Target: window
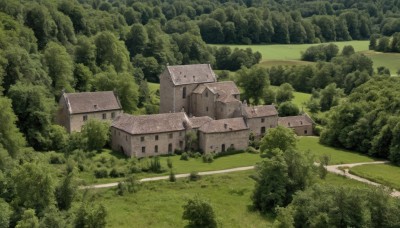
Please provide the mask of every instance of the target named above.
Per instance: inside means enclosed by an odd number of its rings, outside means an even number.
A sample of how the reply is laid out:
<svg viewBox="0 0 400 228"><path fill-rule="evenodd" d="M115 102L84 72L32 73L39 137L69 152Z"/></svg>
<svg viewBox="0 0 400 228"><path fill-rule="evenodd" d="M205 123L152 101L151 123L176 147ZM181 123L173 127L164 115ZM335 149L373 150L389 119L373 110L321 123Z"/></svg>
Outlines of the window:
<svg viewBox="0 0 400 228"><path fill-rule="evenodd" d="M143 135L140 139L141 143L142 142L144 141L144 137Z"/></svg>
<svg viewBox="0 0 400 228"><path fill-rule="evenodd" d="M158 153L158 145L155 145L154 149L155 153Z"/></svg>
<svg viewBox="0 0 400 228"><path fill-rule="evenodd" d="M308 133L307 130L304 130L304 134L307 134Z"/></svg>
<svg viewBox="0 0 400 228"><path fill-rule="evenodd" d="M234 144L232 144L231 143L230 148L234 149Z"/></svg>
<svg viewBox="0 0 400 228"><path fill-rule="evenodd" d="M186 87L183 87L182 96L183 99L187 98L186 97Z"/></svg>
<svg viewBox="0 0 400 228"><path fill-rule="evenodd" d="M264 128L266 127L261 127L261 134L265 134L266 129Z"/></svg>
<svg viewBox="0 0 400 228"><path fill-rule="evenodd" d="M142 147L141 151L142 149L142 153L145 153L146 151L146 147Z"/></svg>
<svg viewBox="0 0 400 228"><path fill-rule="evenodd" d="M89 116L85 115L83 117L83 121L87 121L88 117Z"/></svg>
<svg viewBox="0 0 400 228"><path fill-rule="evenodd" d="M112 112L111 114L111 118L114 119L115 117L115 112Z"/></svg>
<svg viewBox="0 0 400 228"><path fill-rule="evenodd" d="M208 92L207 90L205 94L206 96L207 98L208 96Z"/></svg>
<svg viewBox="0 0 400 228"><path fill-rule="evenodd" d="M225 144L222 144L222 147L221 152L225 152Z"/></svg>
<svg viewBox="0 0 400 228"><path fill-rule="evenodd" d="M158 140L159 138L159 136L157 135L155 135L155 140Z"/></svg>
<svg viewBox="0 0 400 228"><path fill-rule="evenodd" d="M261 123L264 123L265 121L265 119L263 118L261 118Z"/></svg>
<svg viewBox="0 0 400 228"><path fill-rule="evenodd" d="M169 144L168 145L168 153L172 153L172 143L171 143Z"/></svg>
<svg viewBox="0 0 400 228"><path fill-rule="evenodd" d="M169 135L169 139L172 139L173 137L173 133L170 133Z"/></svg>
<svg viewBox="0 0 400 228"><path fill-rule="evenodd" d="M107 114L105 113L102 114L102 119L107 119Z"/></svg>
<svg viewBox="0 0 400 228"><path fill-rule="evenodd" d="M182 150L183 148L183 141L179 141L179 146Z"/></svg>
<svg viewBox="0 0 400 228"><path fill-rule="evenodd" d="M206 109L207 113L209 109L208 108L207 106Z"/></svg>
<svg viewBox="0 0 400 228"><path fill-rule="evenodd" d="M128 140L128 136L126 134L126 142Z"/></svg>

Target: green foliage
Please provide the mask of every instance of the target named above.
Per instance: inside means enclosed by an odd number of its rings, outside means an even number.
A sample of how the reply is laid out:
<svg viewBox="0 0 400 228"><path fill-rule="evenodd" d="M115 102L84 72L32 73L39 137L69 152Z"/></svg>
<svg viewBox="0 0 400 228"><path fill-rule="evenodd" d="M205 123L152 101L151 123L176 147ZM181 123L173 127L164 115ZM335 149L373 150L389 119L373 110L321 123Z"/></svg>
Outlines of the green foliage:
<svg viewBox="0 0 400 228"><path fill-rule="evenodd" d="M291 84L287 83L283 83L285 84L280 85L276 93L276 101L279 105L280 104L287 101L291 101L294 97L293 93L294 91L294 90Z"/></svg>
<svg viewBox="0 0 400 228"><path fill-rule="evenodd" d="M160 162L160 158L157 156L156 156L152 158L150 162L149 171L156 173L160 173L163 172L163 169Z"/></svg>
<svg viewBox="0 0 400 228"><path fill-rule="evenodd" d="M77 189L78 187L75 181L74 177L74 173L69 173L64 177L59 186L57 186L55 196L56 194L56 199L58 207L61 210L67 210L71 207L72 203L76 197L77 193Z"/></svg>
<svg viewBox="0 0 400 228"><path fill-rule="evenodd" d="M102 228L106 227L106 220L107 212L104 206L100 204L101 205L97 205L93 203L89 202L82 202L82 203L76 213L75 222L75 227Z"/></svg>
<svg viewBox="0 0 400 228"><path fill-rule="evenodd" d="M189 180L192 181L196 181L202 178L201 177L198 173L199 172L193 171L192 171L189 176Z"/></svg>
<svg viewBox="0 0 400 228"><path fill-rule="evenodd" d="M325 61L329 62L332 58L336 57L339 51L339 49L337 45L330 43L332 44L325 45L327 44L323 44L316 46L312 46L307 49L302 55L301 60L308 61L316 62L319 61ZM354 54L354 49L353 52Z"/></svg>
<svg viewBox="0 0 400 228"><path fill-rule="evenodd" d="M168 157L167 160L167 165L169 169L172 169L173 165L171 158Z"/></svg>
<svg viewBox="0 0 400 228"><path fill-rule="evenodd" d="M109 123L95 119L90 119L83 125L82 130L82 135L85 139L86 137L87 146L86 144L86 149L90 151L93 150L99 151L105 146L109 139Z"/></svg>
<svg viewBox="0 0 400 228"><path fill-rule="evenodd" d="M95 170L94 173L95 177L98 178L107 178L108 176L108 170L105 168L99 168Z"/></svg>
<svg viewBox="0 0 400 228"><path fill-rule="evenodd" d="M238 77L237 80L237 84L244 89L245 93L244 91L243 97L245 100L249 100L250 103L259 104L260 100L264 97L263 94L265 88L269 86L269 81L267 72L265 69L258 67L253 67L251 68L243 68L237 72Z"/></svg>
<svg viewBox="0 0 400 228"><path fill-rule="evenodd" d="M296 148L296 144L297 140L294 132L292 129L280 126L278 126L278 127L270 129L266 135L262 138L260 146L260 151L263 153L269 154L271 153L276 149L283 151Z"/></svg>
<svg viewBox="0 0 400 228"><path fill-rule="evenodd" d="M202 155L202 159L204 163L212 163L214 160L214 154L212 153L206 153Z"/></svg>
<svg viewBox="0 0 400 228"><path fill-rule="evenodd" d="M278 110L279 116L283 117L288 116L294 116L299 115L300 110L299 109L296 105L289 101L287 101L280 104Z"/></svg>
<svg viewBox="0 0 400 228"><path fill-rule="evenodd" d="M191 151L195 151L197 149L198 145L197 146L198 139L197 135L194 131L190 131L186 133L185 138L186 142L186 146L185 148L186 152Z"/></svg>
<svg viewBox="0 0 400 228"><path fill-rule="evenodd" d="M189 222L189 226L192 227L203 227L212 228L217 227L217 224L214 211L212 207L208 202L197 197L193 199L189 199L185 205L183 207L184 211L182 217L182 219L190 221Z"/></svg>
<svg viewBox="0 0 400 228"><path fill-rule="evenodd" d="M54 205L55 201L55 194L54 196L55 188L54 179L50 170L47 166L41 164L31 163L26 163L19 167L19 168L13 175L16 196L14 200L16 205L21 206L27 208L31 208L39 214L41 214L48 206Z"/></svg>
<svg viewBox="0 0 400 228"><path fill-rule="evenodd" d="M16 157L21 148L25 146L26 142L23 136L20 132L16 125L17 118L12 109L11 100L0 96L0 110L2 110L0 113L0 122L2 123L0 126L0 143L8 152L11 156Z"/></svg>
<svg viewBox="0 0 400 228"><path fill-rule="evenodd" d="M180 157L180 160L183 160L188 161L189 160L189 156L187 152L183 152Z"/></svg>
<svg viewBox="0 0 400 228"><path fill-rule="evenodd" d="M28 209L24 211L20 221L19 220L15 228L39 228L39 220L36 216L35 214L35 210L31 209Z"/></svg>
<svg viewBox="0 0 400 228"><path fill-rule="evenodd" d="M172 182L176 182L176 178L175 173L171 170L170 169L169 177L169 181Z"/></svg>
<svg viewBox="0 0 400 228"><path fill-rule="evenodd" d="M0 217L0 227L9 227L10 218L12 213L11 207L9 206L7 202L6 202L2 199L0 199L0 212L1 210Z"/></svg>
<svg viewBox="0 0 400 228"><path fill-rule="evenodd" d="M256 174L254 178L256 181L256 185L252 196L253 206L257 209L264 213L267 212L274 212L274 209L278 206L287 206L292 200L293 195L300 190L304 190L313 183L314 166L312 157L308 154L294 150L292 147L284 151L277 149L273 150L274 156L273 156L264 160L256 166Z"/></svg>
<svg viewBox="0 0 400 228"><path fill-rule="evenodd" d="M336 84L332 83L327 86L322 90L320 92L321 95L320 102L321 111L326 111L330 109L331 107L336 106L340 103L339 102L340 99L344 94L343 90L336 87Z"/></svg>

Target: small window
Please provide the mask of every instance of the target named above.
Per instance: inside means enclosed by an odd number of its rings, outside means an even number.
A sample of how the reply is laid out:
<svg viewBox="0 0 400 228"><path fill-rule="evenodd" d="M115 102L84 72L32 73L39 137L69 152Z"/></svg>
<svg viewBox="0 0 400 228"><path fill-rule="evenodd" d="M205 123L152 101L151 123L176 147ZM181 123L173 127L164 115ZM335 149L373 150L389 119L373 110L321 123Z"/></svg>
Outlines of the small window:
<svg viewBox="0 0 400 228"><path fill-rule="evenodd" d="M89 116L85 115L83 117L83 121L87 121L88 117Z"/></svg>
<svg viewBox="0 0 400 228"><path fill-rule="evenodd" d="M308 133L307 130L304 130L304 134L307 134Z"/></svg>
<svg viewBox="0 0 400 228"><path fill-rule="evenodd" d="M234 148L234 144L232 144L231 143L230 148Z"/></svg>
<svg viewBox="0 0 400 228"><path fill-rule="evenodd" d="M186 97L186 87L183 87L182 96L183 99L187 98Z"/></svg>
<svg viewBox="0 0 400 228"><path fill-rule="evenodd" d="M172 153L172 143L171 143L169 144L168 145L168 153Z"/></svg>
<svg viewBox="0 0 400 228"><path fill-rule="evenodd" d="M169 135L169 139L172 139L173 137L173 133L170 133Z"/></svg>
<svg viewBox="0 0 400 228"><path fill-rule="evenodd" d="M264 123L265 122L265 118L261 118L261 123Z"/></svg>
<svg viewBox="0 0 400 228"><path fill-rule="evenodd" d="M111 118L114 119L115 117L115 112L112 112L111 114Z"/></svg>
<svg viewBox="0 0 400 228"><path fill-rule="evenodd" d="M206 96L207 98L208 96L208 92L207 90L205 94Z"/></svg>
<svg viewBox="0 0 400 228"><path fill-rule="evenodd" d="M155 145L154 151L156 152L154 153L158 153L158 145Z"/></svg>
<svg viewBox="0 0 400 228"><path fill-rule="evenodd" d="M142 153L145 153L146 151L146 147L142 147L141 151L142 149Z"/></svg>
<svg viewBox="0 0 400 228"><path fill-rule="evenodd" d="M208 108L207 106L206 109L207 113L209 109Z"/></svg>
<svg viewBox="0 0 400 228"><path fill-rule="evenodd" d="M157 134L155 137L155 140L158 140L159 138L159 136Z"/></svg>
<svg viewBox="0 0 400 228"><path fill-rule="evenodd" d="M144 137L143 135L140 139L141 143L142 142L144 141Z"/></svg>
<svg viewBox="0 0 400 228"><path fill-rule="evenodd" d="M126 142L128 140L128 136L126 134Z"/></svg>
<svg viewBox="0 0 400 228"><path fill-rule="evenodd" d="M102 119L107 119L107 114L105 113L102 114Z"/></svg>
<svg viewBox="0 0 400 228"><path fill-rule="evenodd" d="M261 127L261 134L265 134L266 130L265 127Z"/></svg>

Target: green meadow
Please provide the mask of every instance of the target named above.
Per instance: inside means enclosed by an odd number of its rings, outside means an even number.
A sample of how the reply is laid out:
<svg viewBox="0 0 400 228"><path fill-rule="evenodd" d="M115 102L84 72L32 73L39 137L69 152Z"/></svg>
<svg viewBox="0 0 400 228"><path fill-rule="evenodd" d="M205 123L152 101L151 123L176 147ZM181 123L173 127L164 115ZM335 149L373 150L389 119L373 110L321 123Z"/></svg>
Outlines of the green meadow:
<svg viewBox="0 0 400 228"><path fill-rule="evenodd" d="M350 169L350 173L367 179L395 189L400 190L400 167L388 164L379 164L375 165L367 165L357 166Z"/></svg>
<svg viewBox="0 0 400 228"><path fill-rule="evenodd" d="M262 215L255 211L251 210L251 196L254 186L254 180L249 177L256 172L254 170L241 172L209 176L205 176L195 182L191 182L186 178L177 180L177 182L162 181L142 183L137 193L128 193L124 196L120 196L115 193L115 188L99 190L93 190L96 195L96 202L100 202L106 207L108 212L107 221L107 226L112 227L161 227L165 228L172 227L186 227L187 221L182 220L183 206L188 198L192 198L196 196L207 200L213 207L219 227L271 227L274 220L272 215ZM338 186L343 185L359 187L365 187L364 184L331 174L329 174L325 180L316 180L323 185Z"/></svg>
<svg viewBox="0 0 400 228"><path fill-rule="evenodd" d="M292 66L296 65L300 65L315 64L311 62L301 61L301 53L305 51L308 47L318 45L320 44L270 44L268 45L211 45L214 46L228 46L232 48L238 48L243 49L250 48L254 51L259 51L262 55L262 59L259 65L263 67L269 67L281 65ZM400 68L400 53L382 53L368 50L369 40L365 40L363 41L353 41L335 42L331 42L338 45L340 52L344 46L348 45L352 45L356 51L364 54L371 58L374 63L374 69L380 66L384 66L390 69L392 75L396 75L396 73Z"/></svg>

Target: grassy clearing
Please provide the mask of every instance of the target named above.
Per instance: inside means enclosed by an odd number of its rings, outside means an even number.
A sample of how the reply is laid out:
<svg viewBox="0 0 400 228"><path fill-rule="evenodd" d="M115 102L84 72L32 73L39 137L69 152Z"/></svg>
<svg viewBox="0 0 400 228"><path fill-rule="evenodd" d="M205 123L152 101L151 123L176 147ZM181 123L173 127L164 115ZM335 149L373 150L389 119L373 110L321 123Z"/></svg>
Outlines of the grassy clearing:
<svg viewBox="0 0 400 228"><path fill-rule="evenodd" d="M300 137L297 145L300 150L305 151L309 150L315 157L318 162L319 157L323 155L327 155L331 157L330 164L345 164L363 162L371 162L376 160L367 156L350 151L342 149L330 147L323 145L319 143L319 137Z"/></svg>
<svg viewBox="0 0 400 228"><path fill-rule="evenodd" d="M357 166L350 169L351 173L356 175L367 179L395 189L400 190L400 167L392 165L386 164L379 164L375 165L367 165Z"/></svg>
<svg viewBox="0 0 400 228"><path fill-rule="evenodd" d="M108 213L107 222L107 226L112 227L133 227L132 223L136 227L183 227L187 225L187 221L182 220L183 206L188 198L198 196L209 201L212 205L215 212L220 227L270 227L275 219L271 216L264 216L256 212L249 209L251 202L251 196L254 186L254 182L249 176L255 173L252 171L245 171L243 172L205 176L200 180L196 182L190 182L186 179L179 179L174 183L166 181L150 182L142 184L140 190L136 193L119 196L115 195L115 189L99 190L95 190L98 196L96 201L102 203L107 209ZM325 180L317 180L318 184L333 186L344 186L365 187L365 184L347 179L343 177L330 174L328 174Z"/></svg>
<svg viewBox="0 0 400 228"><path fill-rule="evenodd" d="M159 91L160 85L161 84L156 83L148 82L149 89L151 93L155 93L158 89Z"/></svg>
<svg viewBox="0 0 400 228"><path fill-rule="evenodd" d="M214 45L217 46L228 46L232 48L238 48L243 49L250 48L254 51L259 51L262 55L262 61L271 60L300 60L301 52L306 50L308 47L313 46L320 45L318 44L279 44L275 45ZM368 50L369 41L346 41L344 42L331 42L338 46L340 51L345 45L352 45L356 52Z"/></svg>
<svg viewBox="0 0 400 228"><path fill-rule="evenodd" d="M293 98L292 103L296 104L300 109L300 111L303 106L305 109L305 105L304 104L310 99L311 95L311 94L299 92L294 92L294 100ZM280 87L278 86L270 86L272 89L276 90Z"/></svg>
<svg viewBox="0 0 400 228"><path fill-rule="evenodd" d="M361 52L364 54L370 58L371 58L374 63L374 68L376 68L380 66L384 66L390 69L391 75L397 75L397 71L400 70L400 53L385 53L370 51L364 51L366 52Z"/></svg>

